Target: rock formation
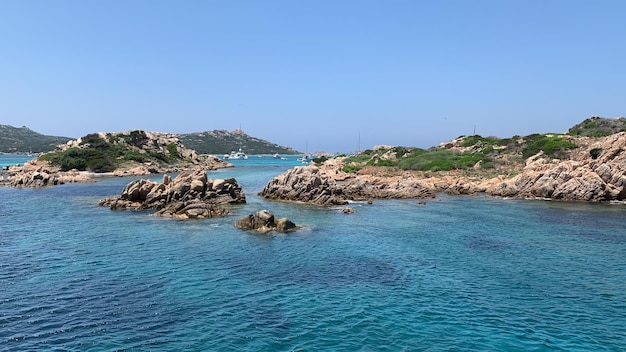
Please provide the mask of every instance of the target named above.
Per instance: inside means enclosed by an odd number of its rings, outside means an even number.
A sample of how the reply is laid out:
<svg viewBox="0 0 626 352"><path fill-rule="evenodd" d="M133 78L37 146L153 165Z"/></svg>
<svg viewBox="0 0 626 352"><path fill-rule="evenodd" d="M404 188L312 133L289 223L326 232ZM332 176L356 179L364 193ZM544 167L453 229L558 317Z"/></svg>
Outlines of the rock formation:
<svg viewBox="0 0 626 352"><path fill-rule="evenodd" d="M263 197L271 199L308 202L321 205L342 205L347 203L347 199L344 193L344 188L340 187L336 182L325 173L321 172L320 169L314 166L304 166L293 168L271 180L260 193Z"/></svg>
<svg viewBox="0 0 626 352"><path fill-rule="evenodd" d="M235 223L235 227L246 230L255 230L259 232L265 233L273 231L284 233L296 231L299 228L292 221L286 218L275 220L274 215L267 210L261 210L254 214L250 214L242 218Z"/></svg>
<svg viewBox="0 0 626 352"><path fill-rule="evenodd" d="M569 160L551 160L545 158L540 154L528 159L524 168L520 174L512 178L493 185L485 191L493 196L514 197L547 198L566 200L595 201L621 201L626 200L626 131L606 137L593 139L583 137L578 140L579 148L574 152Z"/></svg>
<svg viewBox="0 0 626 352"><path fill-rule="evenodd" d="M225 209L218 206L228 204L237 204L246 202L245 196L235 179L220 179L212 180L208 178L205 170L198 170L191 173L183 172L174 179L165 174L161 183L143 179L130 182L119 195L104 199L99 202L99 206L108 206L113 210L129 209L135 210L156 209L156 216L170 217L184 219L207 218L224 215L229 212Z"/></svg>

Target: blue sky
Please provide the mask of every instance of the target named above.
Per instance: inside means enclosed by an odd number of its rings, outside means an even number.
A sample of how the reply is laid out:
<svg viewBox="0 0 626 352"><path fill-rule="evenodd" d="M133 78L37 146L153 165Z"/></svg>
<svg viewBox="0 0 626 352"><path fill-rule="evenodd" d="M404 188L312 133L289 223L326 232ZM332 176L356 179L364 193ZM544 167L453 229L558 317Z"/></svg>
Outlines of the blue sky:
<svg viewBox="0 0 626 352"><path fill-rule="evenodd" d="M137 129L178 133L240 128L250 135L303 151L351 151L380 144L429 147L465 134L505 137L534 133L561 132L590 116L616 117L626 115L626 1L486 1L365 1L229 1L5 0L0 2L0 124L26 126L40 133L76 137L99 131L113 132Z"/></svg>

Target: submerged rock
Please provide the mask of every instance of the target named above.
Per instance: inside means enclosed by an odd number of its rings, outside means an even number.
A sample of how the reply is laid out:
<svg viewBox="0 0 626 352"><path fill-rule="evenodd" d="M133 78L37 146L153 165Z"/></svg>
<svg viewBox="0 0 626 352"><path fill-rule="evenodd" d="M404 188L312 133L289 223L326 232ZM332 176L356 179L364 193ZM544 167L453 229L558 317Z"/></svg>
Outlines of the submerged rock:
<svg viewBox="0 0 626 352"><path fill-rule="evenodd" d="M247 202L241 188L233 178L224 180L212 180L208 178L205 170L198 170L192 173L182 172L173 181L169 175L164 175L161 183L143 179L130 182L119 195L103 199L99 202L99 206L109 206L113 211L122 209L137 210L153 209L158 210L154 215L184 219L205 218L226 215L228 211L217 206L228 204L238 204Z"/></svg>
<svg viewBox="0 0 626 352"><path fill-rule="evenodd" d="M236 227L245 230L255 230L262 233L267 233L273 231L284 233L296 231L299 227L289 219L283 218L276 220L275 221L274 214L266 210L261 210L254 214L250 214L242 218L233 225Z"/></svg>

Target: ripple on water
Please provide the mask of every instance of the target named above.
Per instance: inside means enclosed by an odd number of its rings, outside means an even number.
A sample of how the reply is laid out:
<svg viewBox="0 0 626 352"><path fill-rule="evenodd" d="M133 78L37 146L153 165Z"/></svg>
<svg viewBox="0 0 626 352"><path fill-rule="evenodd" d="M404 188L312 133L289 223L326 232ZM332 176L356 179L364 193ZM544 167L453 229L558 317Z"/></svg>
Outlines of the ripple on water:
<svg viewBox="0 0 626 352"><path fill-rule="evenodd" d="M0 229L0 351L66 350L71 351L160 350L471 350L619 350L625 345L626 273L623 212L614 208L606 212L585 206L449 197L417 208L413 201L379 201L348 216L324 208L268 202L252 196L253 202L235 209L232 217L205 221L185 222L157 219L144 213L116 212L89 205L104 195L119 193L124 182L112 178L101 183L69 186L50 190L3 191L0 213L4 214ZM232 227L237 217L264 207L281 210L274 212L306 224L305 230L288 235L255 236ZM238 171L244 185L262 186L263 170L254 173Z"/></svg>

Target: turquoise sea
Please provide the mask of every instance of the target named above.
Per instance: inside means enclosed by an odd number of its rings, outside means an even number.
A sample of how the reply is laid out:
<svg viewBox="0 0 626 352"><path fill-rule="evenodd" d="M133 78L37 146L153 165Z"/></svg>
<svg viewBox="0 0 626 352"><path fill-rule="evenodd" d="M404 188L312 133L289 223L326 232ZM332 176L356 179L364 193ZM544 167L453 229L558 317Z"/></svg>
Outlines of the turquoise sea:
<svg viewBox="0 0 626 352"><path fill-rule="evenodd" d="M336 208L266 201L256 195L272 177L297 164L294 157L287 161L252 156L247 160L235 160L238 167L208 173L210 178L235 177L243 187L249 203L233 208L230 217L197 221L185 221L157 218L146 212L113 211L96 205L99 199L119 193L132 178L106 178L90 184L71 184L41 189L0 188L0 351L619 351L626 347L626 206L447 196L420 205L414 200L375 200L372 205L354 203L355 214L343 214ZM259 235L238 230L231 225L240 217L265 208L279 217L288 217L304 229L292 234ZM1 166L9 156L0 154Z"/></svg>

